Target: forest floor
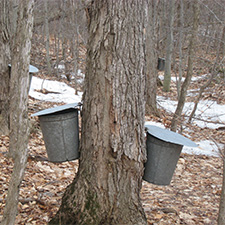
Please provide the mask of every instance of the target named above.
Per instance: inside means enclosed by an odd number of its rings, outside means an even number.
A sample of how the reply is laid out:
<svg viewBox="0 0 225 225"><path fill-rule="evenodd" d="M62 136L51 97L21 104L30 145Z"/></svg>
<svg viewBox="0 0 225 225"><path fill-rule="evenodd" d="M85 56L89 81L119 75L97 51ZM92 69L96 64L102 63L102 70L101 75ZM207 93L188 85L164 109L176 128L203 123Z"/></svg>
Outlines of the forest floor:
<svg viewBox="0 0 225 225"><path fill-rule="evenodd" d="M149 224L199 224L210 225L217 224L218 209L222 185L222 158L204 155L192 155L182 153L170 185L166 186L161 186L148 183L143 180L143 186L141 192L141 197L143 205ZM29 156L24 179L21 186L16 224L36 224L40 225L45 224L50 220L57 211L60 205L62 196L66 188L73 180L78 168L78 160L61 163L53 163L48 161L42 134L37 118L31 118L32 126L29 143ZM7 157L7 153L9 145L9 137L2 135L0 141L0 221L2 217L9 181L13 167L13 161ZM207 127L203 128L192 124L185 132L191 136L193 141L197 141L211 137L217 142L221 144L225 144L225 136L224 125L221 125L220 129L211 129ZM225 105L225 92L223 87L220 91L221 86L217 84L213 84L206 91L203 98L216 100L218 104ZM57 104L53 102L42 101L29 97L29 115L46 108L54 107ZM147 120L157 121L168 127L170 126L171 114L160 108L161 118L150 116L146 117ZM176 100L175 88L173 85L170 93L163 93L161 88L158 89L158 95ZM193 90L199 85L196 83L191 86ZM188 101L193 101L190 95ZM56 103L60 105L63 103Z"/></svg>
<svg viewBox="0 0 225 225"><path fill-rule="evenodd" d="M218 157L198 156L195 155L181 154L174 176L170 185L166 186L161 186L148 183L144 181L141 193L142 202L146 213L149 224L205 224L216 224L222 183L222 159ZM69 162L59 163L48 162L41 131L37 130L31 134L29 145L29 157L25 176L20 189L20 201L18 207L18 215L16 220L16 224L38 224L36 225L46 224L49 220L58 210L64 190L71 183L75 176L74 171L78 172L78 160ZM8 148L8 136L2 136L0 140L1 151L0 154L0 212L2 216L10 177L13 167L13 162L7 158L5 153Z"/></svg>
<svg viewBox="0 0 225 225"><path fill-rule="evenodd" d="M222 159L217 157L198 155L190 155L182 153L172 180L171 184L167 186L160 186L148 183L144 181L141 193L142 200L149 224L216 224L221 190L222 186ZM47 157L41 130L38 121L34 119L29 144L29 157L25 176L20 189L20 201L18 207L18 214L16 224L46 224L49 220L58 210L64 190L72 181L78 168L78 162L74 161L61 163L54 163L47 161ZM1 136L0 141L0 213L2 216L10 177L13 167L13 162L7 156L6 152L8 151L9 141L8 136ZM48 102L43 102L30 98L29 101L29 110L31 114L42 108L51 108L56 103ZM220 131L219 136L224 137L224 131ZM205 131L202 129L203 132L208 132L209 128Z"/></svg>

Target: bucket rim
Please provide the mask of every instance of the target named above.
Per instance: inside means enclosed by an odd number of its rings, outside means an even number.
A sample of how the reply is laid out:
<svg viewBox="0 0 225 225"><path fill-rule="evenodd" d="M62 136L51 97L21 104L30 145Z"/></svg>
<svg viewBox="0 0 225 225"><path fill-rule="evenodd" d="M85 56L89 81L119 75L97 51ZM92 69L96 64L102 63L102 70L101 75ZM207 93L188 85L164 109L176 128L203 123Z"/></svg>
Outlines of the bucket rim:
<svg viewBox="0 0 225 225"><path fill-rule="evenodd" d="M198 145L196 143L189 139L175 132L171 131L170 130L161 128L157 126L151 125L145 125L145 129L146 128L148 133L153 136L157 138L166 142L167 142L184 146L193 147L198 147Z"/></svg>
<svg viewBox="0 0 225 225"><path fill-rule="evenodd" d="M77 103L64 104L66 105L59 106L52 108L46 109L38 112L31 115L32 117L37 116L43 116L56 113L62 111L70 109L76 109L78 110L81 105L81 103L77 102L79 103L75 102Z"/></svg>

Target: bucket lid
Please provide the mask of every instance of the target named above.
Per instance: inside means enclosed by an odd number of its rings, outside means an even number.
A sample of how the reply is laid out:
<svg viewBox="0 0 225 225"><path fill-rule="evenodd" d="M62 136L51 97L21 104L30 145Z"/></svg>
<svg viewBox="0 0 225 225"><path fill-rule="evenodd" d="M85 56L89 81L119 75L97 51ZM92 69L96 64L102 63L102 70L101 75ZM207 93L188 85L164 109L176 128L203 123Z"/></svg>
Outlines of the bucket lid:
<svg viewBox="0 0 225 225"><path fill-rule="evenodd" d="M147 127L147 132L151 135L157 138L166 142L172 143L184 146L194 147L198 147L198 145L189 139L179 134L169 130L165 129L152 125L145 125L146 129Z"/></svg>
<svg viewBox="0 0 225 225"><path fill-rule="evenodd" d="M62 111L69 109L78 109L80 105L80 103L70 103L72 104L67 104L60 106L58 106L56 107L43 110L31 115L32 116L43 116L51 114Z"/></svg>
<svg viewBox="0 0 225 225"><path fill-rule="evenodd" d="M38 68L34 67L36 66L29 65L29 73L37 73L39 71ZM9 67L11 67L11 64L8 64Z"/></svg>

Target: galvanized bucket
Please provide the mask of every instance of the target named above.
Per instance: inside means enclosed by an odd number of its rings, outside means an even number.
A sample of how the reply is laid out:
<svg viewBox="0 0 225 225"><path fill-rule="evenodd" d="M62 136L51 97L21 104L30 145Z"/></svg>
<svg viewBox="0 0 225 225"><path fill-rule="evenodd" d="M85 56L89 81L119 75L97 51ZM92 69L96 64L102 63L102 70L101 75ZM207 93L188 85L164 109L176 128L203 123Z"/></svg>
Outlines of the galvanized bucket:
<svg viewBox="0 0 225 225"><path fill-rule="evenodd" d="M61 106L50 109L44 110L40 112L33 115L34 116L39 116L40 124L43 135L44 140L49 161L56 162L61 162L74 160L79 158L79 130L78 113L78 109L76 108L77 104L69 104L67 105Z"/></svg>
<svg viewBox="0 0 225 225"><path fill-rule="evenodd" d="M31 73L29 73L29 92L30 90L32 79L33 74Z"/></svg>
<svg viewBox="0 0 225 225"><path fill-rule="evenodd" d="M145 170L143 179L151 183L159 185L169 185L171 181L174 172L183 146L181 145L166 142L155 137L149 134L147 134L147 161L145 164Z"/></svg>
<svg viewBox="0 0 225 225"><path fill-rule="evenodd" d="M157 70L158 69L160 71L164 71L165 69L165 59L163 58L158 58Z"/></svg>
<svg viewBox="0 0 225 225"><path fill-rule="evenodd" d="M148 132L147 133L146 149L147 151L147 160L145 164L145 169L143 179L151 183L159 185L169 185L171 181L174 172L181 152L184 145L194 147L198 147L195 143L179 134L171 131L154 126L146 126Z"/></svg>

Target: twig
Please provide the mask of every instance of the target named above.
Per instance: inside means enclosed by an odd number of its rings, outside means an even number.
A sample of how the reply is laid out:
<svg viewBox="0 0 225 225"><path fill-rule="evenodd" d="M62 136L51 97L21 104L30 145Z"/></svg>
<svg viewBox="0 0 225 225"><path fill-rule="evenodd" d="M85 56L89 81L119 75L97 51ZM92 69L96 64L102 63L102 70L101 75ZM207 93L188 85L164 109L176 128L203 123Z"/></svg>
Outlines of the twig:
<svg viewBox="0 0 225 225"><path fill-rule="evenodd" d="M205 122L209 123L218 124L225 125L225 123L217 121L214 121L202 119L197 117L193 117L193 119ZM184 115L184 117L189 117L185 115Z"/></svg>
<svg viewBox="0 0 225 225"><path fill-rule="evenodd" d="M28 158L28 160L43 161L50 161L46 158L41 156L29 155Z"/></svg>
<svg viewBox="0 0 225 225"><path fill-rule="evenodd" d="M40 199L30 198L19 198L19 202L21 202L23 204L27 204L27 203L35 201L37 203L41 205L47 206L50 205L59 205L55 203L48 204L47 202L46 202Z"/></svg>
<svg viewBox="0 0 225 225"><path fill-rule="evenodd" d="M224 147L223 149L219 146L216 140L211 136L209 138L212 140L217 147L220 153L221 158L224 160L225 158L225 154L224 150L223 150L224 148L225 149L225 144Z"/></svg>

